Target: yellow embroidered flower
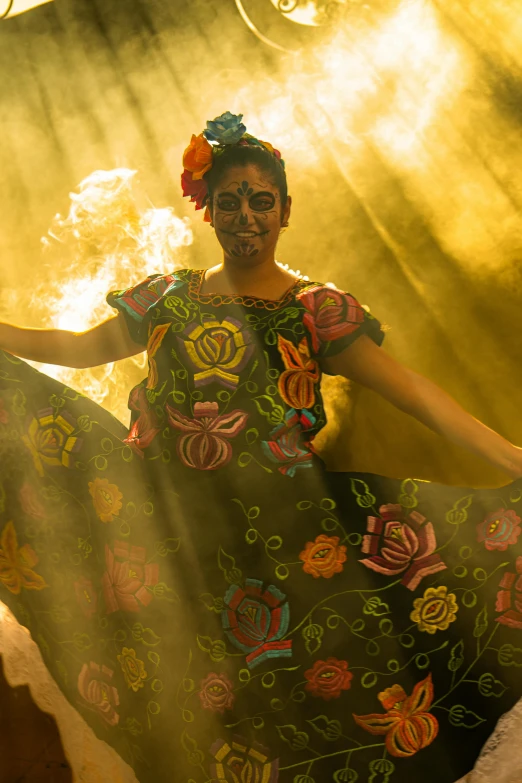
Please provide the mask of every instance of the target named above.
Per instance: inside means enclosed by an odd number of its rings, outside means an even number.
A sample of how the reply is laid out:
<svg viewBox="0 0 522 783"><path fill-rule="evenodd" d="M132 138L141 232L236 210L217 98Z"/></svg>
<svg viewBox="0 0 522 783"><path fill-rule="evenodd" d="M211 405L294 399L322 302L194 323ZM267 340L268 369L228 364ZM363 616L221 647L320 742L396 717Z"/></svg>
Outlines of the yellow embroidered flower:
<svg viewBox="0 0 522 783"><path fill-rule="evenodd" d="M41 590L48 586L43 577L37 574L32 568L38 563L38 557L30 545L26 544L19 548L15 528L11 521L5 525L0 538L0 582L12 593L16 595L20 594L22 587L29 590Z"/></svg>
<svg viewBox="0 0 522 783"><path fill-rule="evenodd" d="M415 599L414 604L414 609L410 615L410 619L417 623L418 631L425 631L432 635L438 630L446 630L451 622L455 621L458 608L455 594L451 593L447 594L447 587L441 586L436 588L431 587L426 590L423 597Z"/></svg>
<svg viewBox="0 0 522 783"><path fill-rule="evenodd" d="M71 455L80 449L82 440L72 434L76 427L76 422L66 410L55 416L52 407L38 411L37 417L32 419L27 431L21 438L32 454L35 467L40 476L45 476L45 466L60 466L71 467Z"/></svg>
<svg viewBox="0 0 522 783"><path fill-rule="evenodd" d="M116 515L117 517L122 506L122 494L116 484L110 484L106 478L100 478L96 477L93 482L89 482L88 487L93 500L93 506L99 518L102 522L111 522Z"/></svg>
<svg viewBox="0 0 522 783"><path fill-rule="evenodd" d="M122 668L127 685L136 692L144 685L143 681L148 676L145 670L143 661L136 658L136 650L123 647L122 654L117 656Z"/></svg>

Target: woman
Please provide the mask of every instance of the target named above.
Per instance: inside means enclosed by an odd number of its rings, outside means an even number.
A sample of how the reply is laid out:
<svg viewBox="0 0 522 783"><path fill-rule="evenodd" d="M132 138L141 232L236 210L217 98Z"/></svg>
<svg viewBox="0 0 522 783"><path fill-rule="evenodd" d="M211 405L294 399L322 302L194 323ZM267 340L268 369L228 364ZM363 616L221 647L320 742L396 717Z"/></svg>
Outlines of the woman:
<svg viewBox="0 0 522 783"><path fill-rule="evenodd" d="M360 474L327 474L313 447L313 436L326 424L319 385L322 373L345 376L374 390L430 428L483 457L516 479L522 475L522 451L474 419L431 382L400 365L383 351L381 325L347 293L293 277L275 262L275 245L292 209L280 152L247 134L240 117L227 112L194 137L184 155L183 188L214 228L223 252L223 262L210 269L151 276L137 286L108 295L119 315L82 334L0 325L1 364L2 524L0 559L2 598L32 634L61 689L98 734L130 763L140 781L254 781L276 783L454 781L470 770L499 717L516 703L520 689L522 609L519 482L494 490L474 490ZM15 357L86 368L146 351L149 359L149 376L130 393L130 433L94 403L33 370Z"/></svg>

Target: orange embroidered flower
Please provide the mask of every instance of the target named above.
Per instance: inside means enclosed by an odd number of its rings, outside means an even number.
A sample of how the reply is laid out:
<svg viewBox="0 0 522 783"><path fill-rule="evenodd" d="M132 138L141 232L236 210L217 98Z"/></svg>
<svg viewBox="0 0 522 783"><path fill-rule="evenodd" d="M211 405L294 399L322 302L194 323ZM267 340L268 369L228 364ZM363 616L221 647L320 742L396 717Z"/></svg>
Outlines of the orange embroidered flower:
<svg viewBox="0 0 522 783"><path fill-rule="evenodd" d="M146 388L153 389L158 385L158 372L156 362L154 357L159 349L166 334L170 328L170 324L168 323L156 326L149 337L147 345L147 353L149 365L149 373Z"/></svg>
<svg viewBox="0 0 522 783"><path fill-rule="evenodd" d="M30 590L41 590L48 586L43 577L37 574L32 568L38 563L38 557L30 545L26 544L19 548L15 528L11 521L5 525L0 538L0 582L12 593L16 595L20 594L22 588Z"/></svg>
<svg viewBox="0 0 522 783"><path fill-rule="evenodd" d="M315 400L315 384L320 380L320 371L317 362L311 358L308 344L306 338L302 339L298 348L279 334L278 339L278 348L286 369L279 377L278 386L279 392L284 401L295 409L307 409L313 407Z"/></svg>
<svg viewBox="0 0 522 783"><path fill-rule="evenodd" d="M356 723L373 735L386 735L385 745L389 754L396 757L408 757L431 744L438 734L438 721L429 711L433 698L433 688L431 674L426 678L415 685L411 696L408 698L403 688L396 684L377 695L386 712L385 714L373 714L362 716L353 715Z"/></svg>
<svg viewBox="0 0 522 783"><path fill-rule="evenodd" d="M110 484L106 478L100 478L96 477L93 482L89 482L88 487L93 500L93 505L97 515L102 522L110 522L118 515L121 508L123 496L116 484Z"/></svg>
<svg viewBox="0 0 522 783"><path fill-rule="evenodd" d="M299 558L304 562L303 569L306 573L310 574L315 578L323 577L329 578L343 570L343 563L347 561L345 545L339 545L339 537L329 537L322 534L317 536L314 542L307 542L305 549L300 553Z"/></svg>
<svg viewBox="0 0 522 783"><path fill-rule="evenodd" d="M213 159L213 154L212 147L204 136L200 134L197 136L193 134L189 145L185 150L183 156L183 167L192 173L194 180L201 180L206 172L212 167Z"/></svg>

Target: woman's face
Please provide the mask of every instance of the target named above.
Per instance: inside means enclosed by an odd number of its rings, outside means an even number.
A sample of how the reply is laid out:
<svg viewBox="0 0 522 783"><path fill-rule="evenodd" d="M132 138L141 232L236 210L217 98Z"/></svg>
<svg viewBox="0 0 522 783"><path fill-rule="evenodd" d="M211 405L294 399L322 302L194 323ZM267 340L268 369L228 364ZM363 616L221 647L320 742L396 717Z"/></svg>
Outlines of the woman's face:
<svg viewBox="0 0 522 783"><path fill-rule="evenodd" d="M282 224L289 219L291 198L282 209L279 190L266 173L251 165L228 168L214 191L211 212L213 225L225 256L233 259L262 258L273 256Z"/></svg>

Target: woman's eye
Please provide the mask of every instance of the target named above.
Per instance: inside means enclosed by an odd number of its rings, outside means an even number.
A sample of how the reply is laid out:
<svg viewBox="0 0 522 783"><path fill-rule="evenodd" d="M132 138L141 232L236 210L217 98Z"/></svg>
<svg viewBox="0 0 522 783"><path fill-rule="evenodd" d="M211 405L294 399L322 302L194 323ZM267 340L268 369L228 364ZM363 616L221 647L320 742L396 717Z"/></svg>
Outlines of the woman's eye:
<svg viewBox="0 0 522 783"><path fill-rule="evenodd" d="M237 201L233 199L223 199L218 201L218 208L224 211L233 211L238 209L239 205Z"/></svg>
<svg viewBox="0 0 522 783"><path fill-rule="evenodd" d="M258 211L266 211L272 209L274 205L275 201L273 198L268 197L264 196L266 197L256 198L252 199L251 204L252 208Z"/></svg>

